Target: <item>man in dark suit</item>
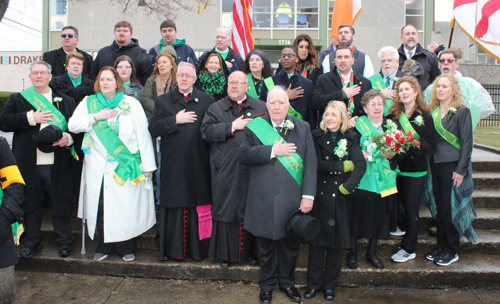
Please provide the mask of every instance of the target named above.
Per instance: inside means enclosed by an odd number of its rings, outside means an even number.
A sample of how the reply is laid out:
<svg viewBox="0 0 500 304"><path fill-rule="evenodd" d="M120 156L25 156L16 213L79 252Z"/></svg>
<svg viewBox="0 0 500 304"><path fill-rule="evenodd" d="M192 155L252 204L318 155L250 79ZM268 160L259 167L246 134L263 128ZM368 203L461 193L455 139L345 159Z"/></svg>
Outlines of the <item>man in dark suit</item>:
<svg viewBox="0 0 500 304"><path fill-rule="evenodd" d="M243 227L257 237L258 256L261 270L258 284L261 289L259 297L260 303L270 303L272 299L272 291L278 281L281 290L285 292L288 298L293 301L300 301L301 297L295 286L294 272L300 247L300 241L288 238L285 233L285 226L290 215L299 209L305 213L311 211L316 191L317 169L317 160L309 125L303 121L287 114L290 105L285 88L277 86L269 92L266 105L268 112L265 116L256 118L245 126L245 138L240 147L238 153L239 160L242 164L250 166L250 175L247 202Z"/></svg>
<svg viewBox="0 0 500 304"><path fill-rule="evenodd" d="M265 84L262 88L259 99L265 101L267 98L268 91L274 87L274 85L279 85L287 88L287 93L290 103L289 111L288 114L299 118L309 123L311 130L316 129L317 123L317 112L313 110L312 104L312 100L314 88L312 81L300 75L296 72L296 68L299 61L297 50L294 47L288 46L281 50L281 60L282 70L272 77L272 82L265 82Z"/></svg>
<svg viewBox="0 0 500 304"><path fill-rule="evenodd" d="M33 85L22 92L10 95L0 117L0 130L7 132L14 132L12 150L26 184L25 191L25 202L23 206L25 235L25 246L20 252L21 258L30 258L43 247L41 243L42 206L46 203L51 207L54 230L58 236L57 241L60 245L59 256L66 257L73 253L72 243L74 238L71 228L71 218L73 202L72 195L72 180L70 167L72 155L73 135L67 131L67 122L75 110L76 105L74 99L58 92L48 86L52 77L50 65L42 61L38 61L31 64L29 77ZM52 135L46 138L52 140L40 142L42 132L44 136Z"/></svg>
<svg viewBox="0 0 500 304"><path fill-rule="evenodd" d="M216 30L216 38L215 42L216 46L212 49L202 54L198 60L197 65L197 70L201 69L200 62L205 62L208 55L213 52L218 52L224 60L230 72L238 70L242 68L244 62L243 58L230 47L232 37L232 33L231 29L220 28Z"/></svg>
<svg viewBox="0 0 500 304"><path fill-rule="evenodd" d="M83 69L82 75L88 78L92 67L93 57L87 53L81 50L76 47L79 40L78 35L79 37L78 29L73 26L65 26L62 30L61 37L61 41L62 47L58 49L46 52L43 55L43 61L49 63L52 67L52 76L54 77L62 75L66 73L66 54L76 52L81 53L84 58Z"/></svg>
<svg viewBox="0 0 500 304"><path fill-rule="evenodd" d="M395 86L397 81L399 77L405 76L405 74L399 70L399 55L397 49L391 46L387 46L380 49L378 53L379 60L381 61L381 71L368 78L371 81L373 90L380 90L386 100L386 103L384 107L384 116L388 114L388 110L391 106L397 94L395 90Z"/></svg>
<svg viewBox="0 0 500 304"><path fill-rule="evenodd" d="M366 115L361 104L361 99L365 92L372 88L371 82L352 69L354 62L353 52L351 48L345 47L340 47L334 52L335 62L336 66L333 71L324 74L319 77L314 90L313 97L313 109L319 111L319 117L322 117L327 104L333 100L337 100L342 101L346 104L350 117L355 118Z"/></svg>

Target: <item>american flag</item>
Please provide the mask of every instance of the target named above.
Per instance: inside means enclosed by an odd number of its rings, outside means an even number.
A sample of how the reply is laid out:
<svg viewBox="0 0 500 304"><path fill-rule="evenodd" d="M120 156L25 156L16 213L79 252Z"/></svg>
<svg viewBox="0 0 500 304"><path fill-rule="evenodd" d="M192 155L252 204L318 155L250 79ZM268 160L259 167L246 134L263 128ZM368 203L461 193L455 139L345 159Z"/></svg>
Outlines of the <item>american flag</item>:
<svg viewBox="0 0 500 304"><path fill-rule="evenodd" d="M233 5L232 42L233 48L243 59L254 47L252 32L252 0L233 0Z"/></svg>

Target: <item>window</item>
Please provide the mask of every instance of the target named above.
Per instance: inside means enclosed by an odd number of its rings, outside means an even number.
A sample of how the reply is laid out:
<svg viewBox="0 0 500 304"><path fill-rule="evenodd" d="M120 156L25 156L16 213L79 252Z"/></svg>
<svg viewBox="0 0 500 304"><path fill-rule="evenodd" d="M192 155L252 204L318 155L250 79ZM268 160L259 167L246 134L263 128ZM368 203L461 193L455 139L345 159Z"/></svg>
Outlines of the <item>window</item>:
<svg viewBox="0 0 500 304"><path fill-rule="evenodd" d="M421 37L423 36L424 28L424 22L425 0L406 0L405 19L405 25L410 24L414 25L417 29Z"/></svg>
<svg viewBox="0 0 500 304"><path fill-rule="evenodd" d="M60 31L64 26L68 25L67 10L67 0L51 0L49 5L50 19L50 30L53 31Z"/></svg>

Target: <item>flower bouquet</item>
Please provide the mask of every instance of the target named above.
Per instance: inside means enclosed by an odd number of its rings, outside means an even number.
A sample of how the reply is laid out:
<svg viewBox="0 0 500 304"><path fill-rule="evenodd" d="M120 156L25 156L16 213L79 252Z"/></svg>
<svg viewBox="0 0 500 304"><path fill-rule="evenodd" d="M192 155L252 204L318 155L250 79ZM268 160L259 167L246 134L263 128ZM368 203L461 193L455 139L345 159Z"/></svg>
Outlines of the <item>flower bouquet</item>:
<svg viewBox="0 0 500 304"><path fill-rule="evenodd" d="M420 142L416 141L413 137L411 130L404 134L404 131L398 129L396 124L392 120L387 120L387 130L384 132L380 132L371 137L367 143L364 144L367 146L367 152L371 154L373 150L377 149L385 154L393 154L393 155L405 153L412 147L420 148Z"/></svg>

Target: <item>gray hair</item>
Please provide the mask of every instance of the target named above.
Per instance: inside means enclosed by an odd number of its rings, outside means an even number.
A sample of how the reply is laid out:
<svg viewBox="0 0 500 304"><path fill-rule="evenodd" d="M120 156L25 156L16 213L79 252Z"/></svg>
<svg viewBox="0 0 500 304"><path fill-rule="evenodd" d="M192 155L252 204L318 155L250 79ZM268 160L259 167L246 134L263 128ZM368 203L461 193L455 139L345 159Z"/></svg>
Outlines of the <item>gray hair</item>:
<svg viewBox="0 0 500 304"><path fill-rule="evenodd" d="M79 37L78 29L76 27L72 26L66 26L62 28L62 32L63 31L67 29L70 29L74 31L74 37L77 38Z"/></svg>
<svg viewBox="0 0 500 304"><path fill-rule="evenodd" d="M284 86L278 85L275 86L269 91L267 95L266 102L270 101L269 100L269 96L270 96L272 92L276 91L280 91L284 93L285 94L287 103L289 103L289 99L288 95L287 90Z"/></svg>
<svg viewBox="0 0 500 304"><path fill-rule="evenodd" d="M387 53L391 54L395 61L399 61L399 54L396 48L392 46L386 46L384 47L383 47L379 50L378 55L379 60L381 60L382 55L387 54Z"/></svg>
<svg viewBox="0 0 500 304"><path fill-rule="evenodd" d="M46 66L48 74L51 74L52 70L52 68L50 64L44 61L33 61L29 66L30 75L32 73L32 69L34 65L42 65Z"/></svg>
<svg viewBox="0 0 500 304"><path fill-rule="evenodd" d="M187 67L191 67L189 68L193 69L193 76L196 76L196 69L194 65L190 63L186 62L185 63L184 61L179 63L178 68L177 70L179 71L181 67L185 66Z"/></svg>
<svg viewBox="0 0 500 304"><path fill-rule="evenodd" d="M216 31L216 36L219 30L223 30L226 31L227 35L228 35L228 39L230 39L232 35L232 30L228 28L217 28Z"/></svg>

